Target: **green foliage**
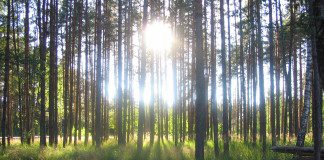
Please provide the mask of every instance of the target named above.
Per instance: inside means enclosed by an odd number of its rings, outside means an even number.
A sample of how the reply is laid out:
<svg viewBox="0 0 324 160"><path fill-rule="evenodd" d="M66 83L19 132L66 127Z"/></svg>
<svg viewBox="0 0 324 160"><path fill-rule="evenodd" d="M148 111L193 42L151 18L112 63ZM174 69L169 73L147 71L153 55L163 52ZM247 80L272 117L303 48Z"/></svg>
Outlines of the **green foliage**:
<svg viewBox="0 0 324 160"><path fill-rule="evenodd" d="M124 160L129 159L152 160L161 160L178 159L176 160L194 159L194 153L195 143L192 141L187 141L177 147L170 141L166 141L155 142L151 147L147 140L141 153L137 152L135 140L123 146L118 146L117 141L112 139L107 142L105 142L101 148L97 148L94 146L84 146L82 143L75 147L71 145L65 148L64 149L60 143L57 148L49 147L42 149L40 149L38 145L33 145L29 146L16 143L8 147L4 153L0 156L0 160L5 159L35 159L76 159L83 160L107 159L111 160L120 159ZM261 147L258 143L255 147L252 143L245 143L238 141L232 141L230 144L230 157L226 157L221 153L215 157L213 150L213 142L211 141L206 142L205 159L228 159L256 160L261 159ZM267 149L267 159L292 159L291 155L275 153ZM223 150L222 142L220 142L220 150Z"/></svg>

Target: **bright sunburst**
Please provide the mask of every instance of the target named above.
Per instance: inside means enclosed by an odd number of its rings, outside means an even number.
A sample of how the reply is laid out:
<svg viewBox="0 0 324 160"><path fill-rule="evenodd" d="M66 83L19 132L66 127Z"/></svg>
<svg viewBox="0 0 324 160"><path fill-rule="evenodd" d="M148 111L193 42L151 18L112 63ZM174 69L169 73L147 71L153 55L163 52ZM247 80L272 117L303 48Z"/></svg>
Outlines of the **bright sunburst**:
<svg viewBox="0 0 324 160"><path fill-rule="evenodd" d="M169 25L160 21L158 21L147 25L147 27L145 31L145 42L148 49L153 51L158 52L168 51L171 47L173 42L173 38L172 31Z"/></svg>

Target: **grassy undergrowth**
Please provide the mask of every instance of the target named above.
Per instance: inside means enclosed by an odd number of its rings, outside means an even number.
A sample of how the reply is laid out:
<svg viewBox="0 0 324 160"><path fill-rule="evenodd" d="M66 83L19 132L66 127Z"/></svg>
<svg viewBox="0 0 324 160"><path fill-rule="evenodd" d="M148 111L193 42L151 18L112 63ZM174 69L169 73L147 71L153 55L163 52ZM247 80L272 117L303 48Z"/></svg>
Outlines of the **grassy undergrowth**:
<svg viewBox="0 0 324 160"><path fill-rule="evenodd" d="M134 159L143 160L177 160L194 159L195 149L195 143L192 141L187 141L175 147L173 143L165 140L160 142L161 143L155 142L151 147L147 141L144 145L143 151L139 153L136 148L136 141L131 142L123 146L118 146L116 139L111 139L104 143L101 148L97 148L91 145L86 146L82 144L78 144L77 146L70 145L65 148L64 149L60 143L57 148L49 147L40 150L38 143L29 146L25 145L20 145L19 143L15 143L8 147L2 153L0 156L0 160L5 160L10 159L15 160L21 159L25 160L29 159L38 160L47 159L51 160L62 159L91 160L101 159L110 160L130 160ZM255 146L249 143L246 144L238 141L232 141L230 144L230 157L225 157L222 153L223 149L220 141L220 154L215 157L213 150L213 141L208 141L206 145L205 154L205 159L219 159L248 160L261 159L262 152L259 144ZM275 153L268 149L267 154L267 159L272 160L278 159L282 160L287 159L292 159L291 155Z"/></svg>

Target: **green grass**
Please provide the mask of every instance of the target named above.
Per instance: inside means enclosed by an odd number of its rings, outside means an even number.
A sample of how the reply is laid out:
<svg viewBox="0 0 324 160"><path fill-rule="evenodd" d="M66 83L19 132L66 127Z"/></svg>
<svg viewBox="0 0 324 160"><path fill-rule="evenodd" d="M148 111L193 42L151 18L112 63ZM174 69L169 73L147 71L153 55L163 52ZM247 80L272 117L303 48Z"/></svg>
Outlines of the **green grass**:
<svg viewBox="0 0 324 160"><path fill-rule="evenodd" d="M82 144L78 144L77 146L70 145L65 148L64 149L60 143L57 148L49 147L42 149L39 148L38 143L28 146L19 144L18 142L11 145L0 155L0 160L5 160L9 159L16 160L25 160L30 159L34 160L41 159L39 160L46 159L52 160L61 159L91 160L101 159L116 160L131 160L135 159L142 160L169 160L173 159L177 160L194 159L195 149L195 143L192 141L188 141L180 144L176 147L173 142L167 141L155 142L151 147L146 140L144 144L143 151L139 153L136 148L136 141L132 141L124 146L118 146L116 139L111 139L104 143L100 148L90 145L86 146ZM261 159L262 154L260 146L258 144L255 146L250 143L245 143L237 141L231 141L230 146L230 156L226 158L223 154L222 142L220 142L220 154L215 157L213 150L213 142L208 140L205 150L205 159L218 159L248 160ZM267 159L271 160L280 159L292 159L291 155L275 153L268 149L267 154Z"/></svg>

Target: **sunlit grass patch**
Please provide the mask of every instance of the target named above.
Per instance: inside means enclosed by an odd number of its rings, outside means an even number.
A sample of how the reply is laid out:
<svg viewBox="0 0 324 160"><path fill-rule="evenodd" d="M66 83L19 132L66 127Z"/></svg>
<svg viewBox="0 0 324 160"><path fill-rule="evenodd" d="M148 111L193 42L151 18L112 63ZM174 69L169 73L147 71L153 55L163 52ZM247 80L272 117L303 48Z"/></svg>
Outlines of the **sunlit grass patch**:
<svg viewBox="0 0 324 160"><path fill-rule="evenodd" d="M0 156L0 160L16 160L25 159L40 160L47 159L51 160L62 159L93 160L152 160L178 160L195 159L195 142L189 140L182 143L178 143L178 146L175 146L174 142L166 140L156 141L151 145L147 139L144 141L144 145L142 151L137 151L137 144L134 140L124 145L118 145L117 140L112 138L105 142L104 142L100 148L91 145L91 142L87 147L82 143L78 143L75 147L72 143L64 148L60 143L56 148L52 147L47 147L43 149L40 149L38 144L26 145L22 145L18 143L15 143L8 147L6 149ZM230 152L228 157L225 156L223 152L223 141L219 140L219 145L220 153L215 156L214 151L214 144L212 140L208 140L205 145L205 159L209 160L213 159L226 160L257 160L262 158L262 152L260 144L245 143L237 140L230 141ZM291 159L293 155L275 153L270 150L270 142L268 142L266 157L270 160L281 159L279 160Z"/></svg>

